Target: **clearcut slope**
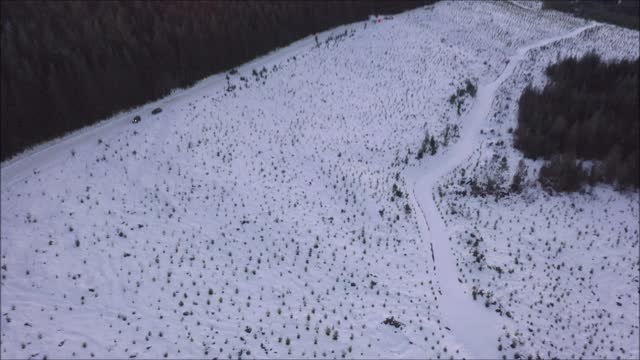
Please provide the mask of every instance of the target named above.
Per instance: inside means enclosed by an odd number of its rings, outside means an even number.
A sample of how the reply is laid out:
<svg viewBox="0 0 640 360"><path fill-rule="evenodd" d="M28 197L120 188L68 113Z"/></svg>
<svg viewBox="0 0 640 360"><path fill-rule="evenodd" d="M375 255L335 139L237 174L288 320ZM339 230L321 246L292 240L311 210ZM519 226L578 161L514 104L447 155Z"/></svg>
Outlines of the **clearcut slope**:
<svg viewBox="0 0 640 360"><path fill-rule="evenodd" d="M567 33L586 22L555 12L533 12L508 3L456 2L444 2L375 22L355 23L318 35L319 48L313 36L238 68L235 75L219 74L175 95L51 143L3 164L1 198L2 356L9 358L102 358L215 357L302 358L382 357L386 358L467 357L473 352L453 330L439 303L441 285L431 257L429 241L420 232L417 212L410 198L409 169L429 169L429 159L419 161L414 158L427 130L440 141L447 125L463 129L472 99L466 99L461 115L448 102L449 97L467 78L480 84L495 80L509 58L520 47ZM390 316L404 324L398 328L382 323ZM129 123L135 113L143 116L139 124ZM152 117L150 111L159 105L163 112Z"/></svg>

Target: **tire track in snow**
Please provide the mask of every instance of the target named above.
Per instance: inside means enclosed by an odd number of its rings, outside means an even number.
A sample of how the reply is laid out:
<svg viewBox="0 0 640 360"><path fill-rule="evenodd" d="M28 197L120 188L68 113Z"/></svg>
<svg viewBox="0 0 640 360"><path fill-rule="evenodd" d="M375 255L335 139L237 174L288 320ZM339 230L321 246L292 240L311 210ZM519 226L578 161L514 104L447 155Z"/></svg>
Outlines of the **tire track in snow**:
<svg viewBox="0 0 640 360"><path fill-rule="evenodd" d="M417 169L409 175L413 180L412 202L422 215L419 220L420 231L432 247L432 257L434 261L434 269L440 285L439 308L447 322L453 335L467 354L473 358L491 359L500 357L497 346L503 320L492 310L487 310L481 301L474 301L470 293L470 289L459 280L455 257L449 246L449 233L436 205L433 189L441 177L449 173L478 150L480 145L479 130L490 111L496 92L500 86L513 72L518 63L524 59L529 50L547 45L554 42L577 36L582 32L600 24L592 23L565 34L539 41L530 45L519 48L514 55L509 58L507 65L498 78L490 83L479 86L474 104L468 114L458 141L435 157L428 163L434 167L427 170Z"/></svg>

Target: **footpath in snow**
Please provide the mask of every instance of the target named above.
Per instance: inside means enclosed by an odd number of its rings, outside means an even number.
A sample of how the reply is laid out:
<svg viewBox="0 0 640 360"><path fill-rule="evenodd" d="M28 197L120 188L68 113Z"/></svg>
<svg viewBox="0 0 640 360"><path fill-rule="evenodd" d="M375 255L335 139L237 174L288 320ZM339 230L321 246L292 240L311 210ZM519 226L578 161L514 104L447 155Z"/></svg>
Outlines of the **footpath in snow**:
<svg viewBox="0 0 640 360"><path fill-rule="evenodd" d="M542 40L519 49L509 60L507 65L498 78L491 83L479 86L476 100L468 114L460 137L456 143L431 159L429 169L410 174L413 179L413 203L421 210L422 216L419 220L421 232L430 243L434 258L436 275L439 281L441 295L438 300L439 306L453 334L460 344L472 358L498 358L497 341L502 324L499 315L486 308L482 302L473 300L468 289L459 279L454 256L449 246L449 233L436 205L433 190L440 178L452 171L478 148L480 144L479 130L489 113L496 92L500 86L513 72L518 63L523 60L528 51L564 39L574 37L586 30L599 24L593 23L562 35Z"/></svg>

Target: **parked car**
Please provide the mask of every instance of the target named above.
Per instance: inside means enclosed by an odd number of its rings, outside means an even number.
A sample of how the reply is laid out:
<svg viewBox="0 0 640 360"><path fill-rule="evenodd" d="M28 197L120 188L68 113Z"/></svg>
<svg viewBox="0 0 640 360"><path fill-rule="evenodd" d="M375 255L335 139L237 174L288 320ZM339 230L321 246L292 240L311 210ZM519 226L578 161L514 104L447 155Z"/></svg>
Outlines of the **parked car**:
<svg viewBox="0 0 640 360"><path fill-rule="evenodd" d="M139 116L135 116L132 121L132 123L136 124L140 122L141 121L141 117Z"/></svg>
<svg viewBox="0 0 640 360"><path fill-rule="evenodd" d="M153 110L152 113L154 115L159 113L163 111L162 110L161 108L157 108Z"/></svg>

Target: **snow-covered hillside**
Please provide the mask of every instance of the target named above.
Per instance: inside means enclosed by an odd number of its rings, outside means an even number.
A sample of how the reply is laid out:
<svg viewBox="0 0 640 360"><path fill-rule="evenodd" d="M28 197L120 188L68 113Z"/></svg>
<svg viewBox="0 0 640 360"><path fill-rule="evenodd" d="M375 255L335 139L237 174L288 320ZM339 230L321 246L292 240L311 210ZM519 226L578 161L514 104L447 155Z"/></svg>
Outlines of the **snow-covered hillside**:
<svg viewBox="0 0 640 360"><path fill-rule="evenodd" d="M485 160L505 156L511 170L520 156L512 150L507 128L515 126L515 101L528 78L543 82L543 67L559 53L584 52L593 48L609 57L637 56L638 33L609 26L594 26L565 14L499 2L443 2L380 20L350 24L300 41L238 68L237 72L215 75L188 89L31 151L3 164L1 198L1 357L6 358L362 358L489 357L537 354L544 357L638 356L638 194L620 194L601 186L590 194L548 198L534 184L525 195L497 200L457 195L460 170L441 178L433 196L446 226L437 234L448 234L452 241L433 236L425 200L433 189L415 186L426 173L444 171L441 164L459 157L468 177L482 172ZM486 263L479 270L465 240L479 236ZM438 154L415 158L427 132L436 139ZM492 291L494 303L488 309L470 296L472 287ZM449 100L468 81L479 86L477 98L467 95ZM468 161L459 150L472 137L482 142ZM460 314L471 314L468 327L451 312L450 299L459 299ZM490 108L488 118L472 118L478 107ZM143 118L139 124L130 123L135 114Z"/></svg>
<svg viewBox="0 0 640 360"><path fill-rule="evenodd" d="M542 162L524 159L521 153L513 150L511 132L516 126L518 96L528 83L541 88L545 82L544 68L558 59L570 56L580 57L593 50L604 59L636 59L640 54L638 32L607 25L599 25L580 34L530 51L527 59L517 66L513 75L499 88L481 135L482 144L471 157L439 183L437 203L449 229L458 267L465 284L477 291L477 301L499 311L507 318L500 340L504 354L508 357L521 356L571 358L636 358L640 357L639 242L640 197L638 192L619 193L604 185L589 189L587 193L549 196L534 181ZM470 196L469 179L484 184L490 177L508 186L521 158L528 170L527 185L524 194L499 198Z"/></svg>

